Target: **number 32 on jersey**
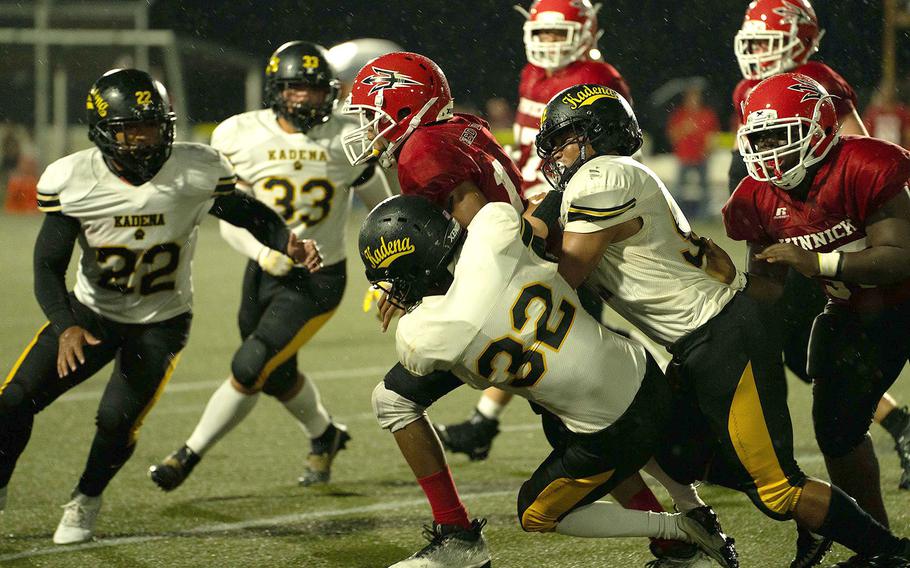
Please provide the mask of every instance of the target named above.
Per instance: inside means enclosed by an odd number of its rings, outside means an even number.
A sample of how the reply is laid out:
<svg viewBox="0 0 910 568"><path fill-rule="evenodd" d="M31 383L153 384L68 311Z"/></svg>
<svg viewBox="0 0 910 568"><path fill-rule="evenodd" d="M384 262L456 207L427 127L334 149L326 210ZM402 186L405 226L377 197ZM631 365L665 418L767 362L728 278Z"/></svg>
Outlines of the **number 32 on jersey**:
<svg viewBox="0 0 910 568"><path fill-rule="evenodd" d="M554 306L553 292L549 287L540 283L534 283L524 287L510 310L511 325L516 334L521 334L530 320L527 312L534 301L541 302L544 308L534 323L534 342L527 350L519 338L509 335L493 341L488 345L477 360L477 369L479 374L487 379L491 379L497 369L497 359L503 357L507 360L506 373L512 377L508 385L515 387L531 387L541 380L547 370L545 349L557 353L561 347L572 326L576 313L576 307L565 299L561 299L558 308L560 315L558 320L551 326L550 321Z"/></svg>

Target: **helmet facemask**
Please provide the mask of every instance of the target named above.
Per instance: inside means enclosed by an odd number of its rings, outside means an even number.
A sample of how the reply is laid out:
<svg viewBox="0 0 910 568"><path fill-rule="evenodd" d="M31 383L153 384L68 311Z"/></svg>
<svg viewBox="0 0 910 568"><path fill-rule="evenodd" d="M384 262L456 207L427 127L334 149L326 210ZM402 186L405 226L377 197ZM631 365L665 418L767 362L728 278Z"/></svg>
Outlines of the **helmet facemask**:
<svg viewBox="0 0 910 568"><path fill-rule="evenodd" d="M341 137L341 141L346 155L352 165L364 164L372 158L377 158L381 166L387 168L395 163L397 151L407 138L421 123L422 118L437 101L437 97L431 97L417 113L412 114L412 109L406 107L399 110L399 117L395 118L383 110L383 93L376 94L373 105L354 105L349 98L343 109L344 114L357 117L359 126ZM441 110L436 120L444 120L452 116L453 105L451 103Z"/></svg>
<svg viewBox="0 0 910 568"><path fill-rule="evenodd" d="M142 184L153 178L169 158L174 140L176 116L172 111L160 118L125 120L119 119L101 120L90 129L90 139L95 143L107 160L115 162L117 174L133 184Z"/></svg>
<svg viewBox="0 0 910 568"><path fill-rule="evenodd" d="M734 50L743 78L753 80L761 80L793 69L806 62L810 55L817 51L819 42L824 34L822 29L811 45L807 45L799 38L797 24L793 24L789 33L778 30L767 30L764 23L751 20L747 20L734 38Z"/></svg>
<svg viewBox="0 0 910 568"><path fill-rule="evenodd" d="M327 85L303 80L274 80L274 86L269 89L269 104L275 113L290 123L300 132L305 133L314 127L327 122L337 106L340 83L337 79L331 79ZM295 101L293 96L288 97L288 90L300 90L304 88L321 91L325 94L321 103L313 103L302 100Z"/></svg>
<svg viewBox="0 0 910 568"><path fill-rule="evenodd" d="M590 29L577 22L567 21L527 21L524 25L524 42L527 60L534 65L549 70L554 70L562 68L583 57L593 43L593 39ZM564 34L564 38L556 41L543 41L540 36L547 32L555 32Z"/></svg>
<svg viewBox="0 0 910 568"><path fill-rule="evenodd" d="M564 190L569 181L582 165L595 156L587 149L592 140L591 133L593 124L582 125L577 120L557 129L543 140L538 142L537 152L542 161L541 170L545 178L552 187L559 190ZM564 164L561 159L566 147L578 145L578 155L572 164Z"/></svg>
<svg viewBox="0 0 910 568"><path fill-rule="evenodd" d="M817 102L813 118L791 117L777 118L777 113L772 109L757 111L748 116L745 123L737 132L737 143L750 177L758 181L769 182L788 191L800 185L806 177L808 168L823 160L832 147L837 144L838 132L826 133L819 121L821 104L831 97L827 97Z"/></svg>

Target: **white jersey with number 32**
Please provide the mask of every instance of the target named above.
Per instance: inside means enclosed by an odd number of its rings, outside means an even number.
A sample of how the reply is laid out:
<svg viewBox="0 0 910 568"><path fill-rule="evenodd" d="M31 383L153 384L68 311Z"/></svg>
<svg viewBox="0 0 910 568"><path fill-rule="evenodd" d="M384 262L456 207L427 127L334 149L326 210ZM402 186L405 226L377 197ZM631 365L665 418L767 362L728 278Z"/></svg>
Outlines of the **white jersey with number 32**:
<svg viewBox="0 0 910 568"><path fill-rule="evenodd" d="M608 246L601 261L585 283L594 289L619 313L655 342L667 346L709 321L733 298L738 290L704 273L705 259L692 239L688 222L660 179L648 168L630 157L600 156L585 163L573 176L566 188L562 205L562 222L566 233L593 233L637 218L641 220L641 229L632 236Z"/></svg>
<svg viewBox="0 0 910 568"><path fill-rule="evenodd" d="M298 237L317 240L326 266L345 259L344 229L351 203L350 188L368 166L351 166L340 145L340 136L355 126L347 117L335 115L326 123L313 128L307 133L288 133L281 129L272 110L265 109L232 116L218 126L212 136L212 145L225 154L234 166L241 184L252 189L253 195L276 211Z"/></svg>
<svg viewBox="0 0 910 568"><path fill-rule="evenodd" d="M79 301L106 318L123 323L151 323L165 320L189 311L192 306L191 266L198 226L211 207L215 196L233 191L235 179L230 163L213 148L204 145L178 142L173 145L171 156L153 179L139 186L133 186L111 172L98 149L93 148L72 154L54 162L45 170L38 183L38 208L47 213L60 212L79 221L82 227L79 240L82 251L74 293Z"/></svg>
<svg viewBox="0 0 910 568"><path fill-rule="evenodd" d="M399 360L410 372L423 376L435 370L450 370L466 383L480 390L493 385L533 401L560 417L569 429L579 433L592 433L607 427L623 414L638 391L646 369L646 352L640 344L607 330L581 309L576 293L557 272L557 265L541 258L529 248L531 228L508 203L490 203L473 218L455 267L454 280L445 296L431 296L399 322L396 335Z"/></svg>

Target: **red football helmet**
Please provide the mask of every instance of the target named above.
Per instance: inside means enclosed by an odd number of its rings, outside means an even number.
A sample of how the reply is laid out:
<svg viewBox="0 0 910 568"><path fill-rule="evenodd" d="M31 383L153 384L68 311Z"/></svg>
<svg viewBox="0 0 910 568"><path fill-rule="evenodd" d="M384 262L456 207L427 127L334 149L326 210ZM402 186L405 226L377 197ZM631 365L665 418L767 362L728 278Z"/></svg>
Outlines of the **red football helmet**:
<svg viewBox="0 0 910 568"><path fill-rule="evenodd" d="M784 73L764 80L755 87L743 105L744 124L738 130L736 141L751 178L760 181L768 181L786 190L793 189L805 179L807 168L821 161L839 141L838 117L830 94L815 80L802 74Z"/></svg>
<svg viewBox="0 0 910 568"><path fill-rule="evenodd" d="M744 78L749 79L763 79L782 72L786 72L806 62L810 56L818 50L818 45L825 32L819 28L817 16L808 0L754 0L748 7L743 24L734 41L734 50Z"/></svg>
<svg viewBox="0 0 910 568"><path fill-rule="evenodd" d="M357 75L343 112L359 118L360 126L341 137L346 155L352 164L362 164L374 156L379 158L381 165L388 167L394 162L397 149L418 126L448 119L453 115L453 101L447 80L441 69L429 58L415 53L405 52L393 52L374 59L365 65Z"/></svg>
<svg viewBox="0 0 910 568"><path fill-rule="evenodd" d="M601 4L592 5L590 0L535 0L529 12L518 6L515 7L526 16L527 21L524 25L524 41L527 59L531 64L549 70L559 69L585 56L588 51L592 49L600 35L597 24L597 13ZM540 34L549 31L565 34L565 38L547 42Z"/></svg>

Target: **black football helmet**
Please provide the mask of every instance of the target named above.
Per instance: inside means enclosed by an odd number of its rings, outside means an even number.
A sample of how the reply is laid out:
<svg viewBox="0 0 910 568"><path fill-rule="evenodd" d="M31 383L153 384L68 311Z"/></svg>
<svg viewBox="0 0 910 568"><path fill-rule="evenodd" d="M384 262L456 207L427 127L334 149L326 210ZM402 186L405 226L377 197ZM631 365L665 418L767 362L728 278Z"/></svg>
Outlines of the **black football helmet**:
<svg viewBox="0 0 910 568"><path fill-rule="evenodd" d="M99 78L91 88L86 101L86 109L89 128L88 137L100 150L108 163L114 161L113 171L130 182L138 185L151 179L169 158L174 140L176 115L173 111L166 89L146 72L136 69L115 69L107 72ZM131 128L145 124L152 125L158 129L158 137L147 143L132 143L128 134Z"/></svg>
<svg viewBox="0 0 910 568"><path fill-rule="evenodd" d="M270 57L265 73L266 81L266 102L275 113L291 123L301 132L306 132L310 129L329 120L338 100L340 85L336 72L327 59L326 50L321 46L313 43L301 41L291 41L280 46ZM323 90L327 93L322 104L312 104L289 101L282 94L289 85L302 84Z"/></svg>
<svg viewBox="0 0 910 568"><path fill-rule="evenodd" d="M601 155L614 155L631 156L642 146L642 133L635 115L629 104L622 95L607 87L594 84L583 84L563 90L550 100L541 116L541 126L536 138L537 153L542 160L541 170L549 183L558 190L563 190L571 177L589 159ZM556 161L560 150L570 144L579 144L580 152L578 159L571 166L565 166ZM589 156L586 147L586 142L591 144L595 154Z"/></svg>
<svg viewBox="0 0 910 568"><path fill-rule="evenodd" d="M466 234L460 224L446 212L424 198L416 196L395 196L385 200L374 208L365 219L360 230L359 243L361 258L365 266L367 279L374 285L384 290L392 304L407 311L414 309L428 293L445 291L453 278L447 267Z"/></svg>

